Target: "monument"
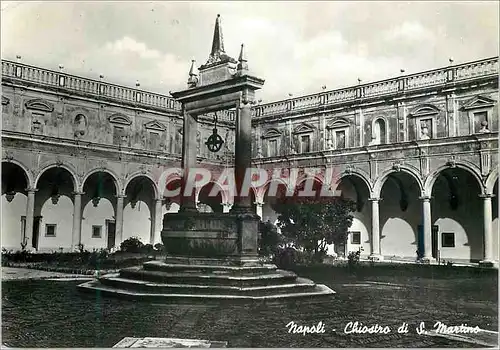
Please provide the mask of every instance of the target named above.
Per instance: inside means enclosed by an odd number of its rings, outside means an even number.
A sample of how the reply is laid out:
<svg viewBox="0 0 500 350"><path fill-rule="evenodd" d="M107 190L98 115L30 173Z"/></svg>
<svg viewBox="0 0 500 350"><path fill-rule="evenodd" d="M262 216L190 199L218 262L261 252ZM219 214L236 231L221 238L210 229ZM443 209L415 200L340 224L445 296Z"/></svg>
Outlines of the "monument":
<svg viewBox="0 0 500 350"><path fill-rule="evenodd" d="M272 264L262 262L258 256L258 231L260 218L253 210L250 195L243 192L245 176L251 165L251 107L255 100L255 91L263 86L264 80L250 75L243 44L237 61L225 53L219 14L216 20L212 48L208 61L199 68L199 74L195 74L195 61L190 68L187 90L172 93L173 97L182 103L183 113L183 136L182 157L183 179L181 187L181 203L179 213L165 213L161 235L167 254L165 261L153 261L145 263L141 267L126 268L115 274L109 274L79 286L81 290L126 297L162 300L182 299L255 300L270 300L331 295L335 292L323 285L317 285L313 281L297 277L296 273L280 270ZM197 116L228 109L236 109L234 174L236 189L233 206L229 213L202 213L197 210L194 191L186 191L190 177L190 170L197 167ZM223 141L215 126L213 133L204 144L214 153L221 149Z"/></svg>

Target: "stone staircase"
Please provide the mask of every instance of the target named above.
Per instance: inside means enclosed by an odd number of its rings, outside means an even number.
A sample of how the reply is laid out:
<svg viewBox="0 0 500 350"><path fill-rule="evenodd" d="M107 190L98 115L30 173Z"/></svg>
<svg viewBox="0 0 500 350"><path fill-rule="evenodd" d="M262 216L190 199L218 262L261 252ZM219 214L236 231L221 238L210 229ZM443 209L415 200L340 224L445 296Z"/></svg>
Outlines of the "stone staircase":
<svg viewBox="0 0 500 350"><path fill-rule="evenodd" d="M197 300L222 300L226 299L246 301L257 300L272 300L313 297L331 297L335 292L326 286L316 284L310 280L298 277L295 273L278 269L274 264L257 264L239 266L196 264L187 264L152 261L143 264L143 266L122 269L119 273L111 273L94 280L79 285L80 291L91 292L101 291L101 294L122 297L131 299L164 301L184 299Z"/></svg>

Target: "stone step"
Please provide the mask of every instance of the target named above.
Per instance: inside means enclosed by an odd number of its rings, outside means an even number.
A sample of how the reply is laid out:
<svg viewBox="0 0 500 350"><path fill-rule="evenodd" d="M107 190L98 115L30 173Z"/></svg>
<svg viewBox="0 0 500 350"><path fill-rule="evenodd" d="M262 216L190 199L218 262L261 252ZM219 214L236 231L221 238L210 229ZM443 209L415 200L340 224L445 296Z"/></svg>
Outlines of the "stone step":
<svg viewBox="0 0 500 350"><path fill-rule="evenodd" d="M253 275L251 274L247 275L243 274L238 276L213 273L200 273L185 271L174 272L152 271L145 270L140 267L133 267L120 270L120 277L128 279L132 279L152 282L176 284L192 284L215 285L250 286L255 286L273 284L286 284L294 281L297 277L295 273L281 270L276 270L272 273Z"/></svg>
<svg viewBox="0 0 500 350"><path fill-rule="evenodd" d="M272 302L299 298L322 297L329 298L336 293L325 285L317 285L312 289L304 292L280 293L276 293L268 295L240 295L218 294L212 294L174 293L162 293L140 292L123 288L119 288L103 285L99 280L89 281L78 286L79 290L83 292L94 293L98 292L101 295L113 296L123 298L134 300L143 300L161 302L176 302L183 300L190 302L198 301L203 302L208 300L215 301L268 301Z"/></svg>
<svg viewBox="0 0 500 350"><path fill-rule="evenodd" d="M251 296L258 295L263 295L304 292L315 289L315 283L310 280L298 278L293 283L262 286L245 287L216 285L188 284L154 283L143 281L122 278L115 275L108 275L99 279L103 285L113 287L120 289L133 290L139 292L171 294L206 294L247 295Z"/></svg>
<svg viewBox="0 0 500 350"><path fill-rule="evenodd" d="M273 272L277 270L276 265L270 264L265 264L258 266L234 266L212 265L190 264L165 263L160 261L151 261L143 264L144 270L153 271L175 272L182 271L192 273L216 273L222 275L236 275L245 274L249 275L256 274L260 274L268 272Z"/></svg>

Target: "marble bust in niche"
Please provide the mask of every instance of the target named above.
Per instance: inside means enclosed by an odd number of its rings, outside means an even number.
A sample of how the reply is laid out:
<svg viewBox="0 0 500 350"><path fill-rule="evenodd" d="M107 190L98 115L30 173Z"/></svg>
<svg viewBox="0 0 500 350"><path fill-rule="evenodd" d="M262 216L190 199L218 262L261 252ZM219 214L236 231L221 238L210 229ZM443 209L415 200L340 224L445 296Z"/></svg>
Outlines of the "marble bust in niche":
<svg viewBox="0 0 500 350"><path fill-rule="evenodd" d="M83 114L79 114L75 117L74 124L74 135L76 138L80 138L84 136L86 132L87 127L87 123L86 118Z"/></svg>

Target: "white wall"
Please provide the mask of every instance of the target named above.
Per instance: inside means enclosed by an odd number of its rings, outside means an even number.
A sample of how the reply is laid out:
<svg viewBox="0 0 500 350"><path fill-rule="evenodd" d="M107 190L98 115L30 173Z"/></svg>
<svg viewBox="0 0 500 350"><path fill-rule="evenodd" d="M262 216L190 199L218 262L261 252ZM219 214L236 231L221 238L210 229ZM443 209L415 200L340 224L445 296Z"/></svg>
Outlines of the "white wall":
<svg viewBox="0 0 500 350"><path fill-rule="evenodd" d="M107 248L107 239L106 220L115 220L115 213L113 205L109 198L101 198L97 207L94 207L92 201L82 200L83 210L81 232L81 241L84 246L84 249L91 251L93 249ZM92 225L102 225L101 238L92 238ZM120 243L118 242L118 248Z"/></svg>
<svg viewBox="0 0 500 350"><path fill-rule="evenodd" d="M71 248L72 238L73 214L73 202L71 198L66 195L61 195L58 200L57 204L53 204L51 198L46 199L41 201L41 207L40 214L42 217L40 224L38 240L38 249L41 251L57 251L61 248L66 250ZM56 224L56 233L55 237L46 237L46 224Z"/></svg>
<svg viewBox="0 0 500 350"><path fill-rule="evenodd" d="M24 193L16 193L15 197L10 203L6 200L6 196L2 194L1 205L1 230L2 228L1 237L2 248L3 247L7 249L16 251L21 249L22 232L21 231L21 217L26 215L27 197ZM28 242L27 248L31 246L31 234L27 234Z"/></svg>
<svg viewBox="0 0 500 350"><path fill-rule="evenodd" d="M132 208L131 204L129 203L126 204L124 210L123 236L123 240L133 237L138 237L142 243L146 244L150 244L151 222L152 222L151 217L154 211L150 210L147 202L143 199L137 201L135 208Z"/></svg>

